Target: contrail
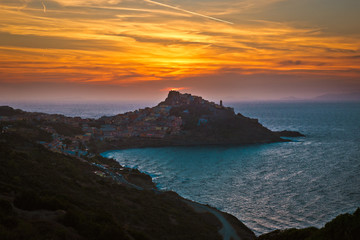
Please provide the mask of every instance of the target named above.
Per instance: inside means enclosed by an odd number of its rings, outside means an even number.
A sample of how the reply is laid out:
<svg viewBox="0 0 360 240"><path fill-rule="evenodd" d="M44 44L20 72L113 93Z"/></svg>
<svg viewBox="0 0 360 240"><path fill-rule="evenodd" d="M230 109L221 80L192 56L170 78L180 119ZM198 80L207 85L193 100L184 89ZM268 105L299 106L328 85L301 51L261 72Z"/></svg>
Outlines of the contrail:
<svg viewBox="0 0 360 240"><path fill-rule="evenodd" d="M42 4L44 13L46 13L46 7L43 1Z"/></svg>
<svg viewBox="0 0 360 240"><path fill-rule="evenodd" d="M209 16L194 12L183 9L173 6L165 4L150 0L145 0L143 1L148 2L157 5L173 9L187 13L194 15L200 16L206 18L217 21L229 24L234 24L234 23L220 19Z"/></svg>

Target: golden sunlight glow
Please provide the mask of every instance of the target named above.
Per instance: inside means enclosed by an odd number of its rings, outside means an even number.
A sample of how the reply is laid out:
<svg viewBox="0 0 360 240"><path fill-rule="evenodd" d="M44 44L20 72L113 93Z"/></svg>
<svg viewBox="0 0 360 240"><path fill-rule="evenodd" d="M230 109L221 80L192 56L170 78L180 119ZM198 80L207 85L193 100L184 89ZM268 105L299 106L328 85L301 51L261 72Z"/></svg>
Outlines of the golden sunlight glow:
<svg viewBox="0 0 360 240"><path fill-rule="evenodd" d="M178 91L187 90L190 88L184 87L178 87L176 88L172 87L168 87L168 88L161 89L161 91L169 92L170 91Z"/></svg>
<svg viewBox="0 0 360 240"><path fill-rule="evenodd" d="M189 77L213 74L218 74L224 72L242 75L263 73L286 72L290 74L348 76L360 77L359 56L360 43L358 35L337 35L325 34L319 28L298 27L285 23L265 21L240 22L232 25L203 18L185 13L179 13L173 9L155 5L150 1L144 1L140 4L132 1L108 1L102 0L84 1L80 0L74 1L58 0L59 6L45 2L28 0L26 5L0 3L1 8L0 13L1 28L0 33L0 78L3 82L56 81L126 84L147 81L176 80ZM83 7L84 2L93 5ZM186 88L166 88L180 90Z"/></svg>

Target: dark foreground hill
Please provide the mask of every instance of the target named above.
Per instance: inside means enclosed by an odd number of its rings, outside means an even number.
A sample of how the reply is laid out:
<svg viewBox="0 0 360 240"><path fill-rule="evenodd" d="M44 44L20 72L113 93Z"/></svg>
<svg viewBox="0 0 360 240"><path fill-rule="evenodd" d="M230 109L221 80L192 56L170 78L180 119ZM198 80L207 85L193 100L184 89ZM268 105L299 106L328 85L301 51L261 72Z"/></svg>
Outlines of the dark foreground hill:
<svg viewBox="0 0 360 240"><path fill-rule="evenodd" d="M173 192L160 192L153 188L150 177L135 170L125 169L110 160L99 157L85 158L74 157L51 151L34 142L34 137L24 134L31 130L34 135L47 139L46 134L38 134L43 131L34 127L23 127L11 132L0 132L0 239L94 239L115 240L128 239L142 240L151 239L222 239L218 232L222 225L216 217L208 211L197 212L186 201ZM252 239L255 235L238 221L233 219L231 224L244 233L245 239ZM119 171L124 178L117 181L107 175L112 176ZM90 162L108 166L109 171L101 172L98 166ZM206 209L210 207L200 205Z"/></svg>
<svg viewBox="0 0 360 240"><path fill-rule="evenodd" d="M338 216L334 219L326 224L323 228L319 229L312 227L307 228L303 229L297 229L277 230L267 234L261 235L257 240L356 240L360 239L360 207L352 214L343 214Z"/></svg>

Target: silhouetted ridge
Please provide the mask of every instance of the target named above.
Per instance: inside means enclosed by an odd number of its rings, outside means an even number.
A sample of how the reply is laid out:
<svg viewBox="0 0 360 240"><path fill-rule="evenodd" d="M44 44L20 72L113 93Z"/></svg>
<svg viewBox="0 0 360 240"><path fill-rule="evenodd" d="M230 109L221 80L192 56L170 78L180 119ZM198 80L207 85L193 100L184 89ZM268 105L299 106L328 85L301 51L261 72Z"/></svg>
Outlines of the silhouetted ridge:
<svg viewBox="0 0 360 240"><path fill-rule="evenodd" d="M0 106L0 116L13 116L15 115L24 113L24 112L18 109L13 109L12 107L6 106Z"/></svg>

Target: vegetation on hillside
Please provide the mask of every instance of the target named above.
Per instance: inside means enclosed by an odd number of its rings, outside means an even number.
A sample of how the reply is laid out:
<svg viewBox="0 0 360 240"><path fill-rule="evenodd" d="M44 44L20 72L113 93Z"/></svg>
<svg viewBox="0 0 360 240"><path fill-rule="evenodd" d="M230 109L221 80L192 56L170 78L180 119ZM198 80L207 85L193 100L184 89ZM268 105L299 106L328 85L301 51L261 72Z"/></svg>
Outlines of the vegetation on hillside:
<svg viewBox="0 0 360 240"><path fill-rule="evenodd" d="M277 230L267 234L262 235L257 239L262 240L356 240L360 239L360 207L352 214L342 214L338 216L334 219L326 224L323 228L319 229L313 227L302 229L297 229Z"/></svg>
<svg viewBox="0 0 360 240"><path fill-rule="evenodd" d="M73 136L80 135L84 134L84 131L79 127L75 127L68 124L57 122L52 122L47 124L52 127L58 134L66 136Z"/></svg>
<svg viewBox="0 0 360 240"><path fill-rule="evenodd" d="M216 219L209 221L213 216L196 213L175 195L168 193L161 193L149 190L142 191L121 185L110 178L101 177L93 173L99 169L95 166L76 158L52 152L37 144L16 132L0 134L0 239L107 239L220 239L218 232L218 225ZM98 157L96 161L105 160ZM110 165L114 163L110 161L106 162Z"/></svg>

